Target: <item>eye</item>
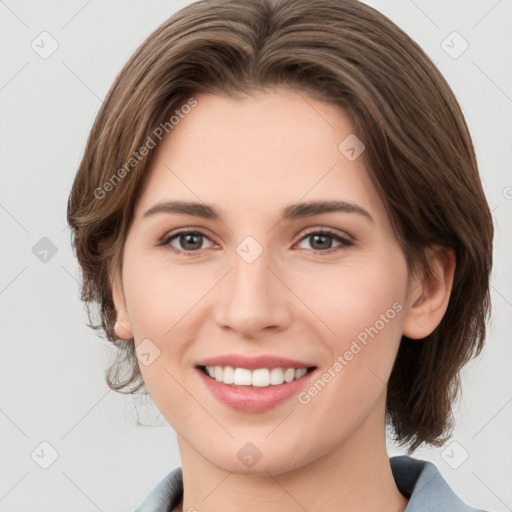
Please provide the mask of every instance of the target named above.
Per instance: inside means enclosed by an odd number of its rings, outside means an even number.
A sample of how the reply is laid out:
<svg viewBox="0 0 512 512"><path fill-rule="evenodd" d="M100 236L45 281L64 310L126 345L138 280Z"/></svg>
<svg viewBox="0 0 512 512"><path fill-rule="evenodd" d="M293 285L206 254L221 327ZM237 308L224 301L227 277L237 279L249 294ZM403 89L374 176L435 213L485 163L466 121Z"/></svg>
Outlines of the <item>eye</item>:
<svg viewBox="0 0 512 512"><path fill-rule="evenodd" d="M183 254L189 253L201 250L204 240L212 241L204 234L197 231L182 231L177 233L167 236L161 241L161 245L165 246L169 246L178 253Z"/></svg>
<svg viewBox="0 0 512 512"><path fill-rule="evenodd" d="M164 237L159 245L170 247L171 249L179 254L190 255L203 249L212 247L214 242L206 235L198 231L181 231ZM354 245L354 241L335 232L325 229L311 231L302 237L299 243L309 242L312 250L316 253L330 254L344 249ZM210 247L202 247L205 240L210 242ZM333 248L333 241L338 243Z"/></svg>
<svg viewBox="0 0 512 512"><path fill-rule="evenodd" d="M323 230L311 231L302 238L300 243L307 241L309 242L315 254L319 252L328 254L339 251L354 245L353 241L346 237L342 236L335 232L325 229L321 229ZM333 249L333 240L339 243Z"/></svg>

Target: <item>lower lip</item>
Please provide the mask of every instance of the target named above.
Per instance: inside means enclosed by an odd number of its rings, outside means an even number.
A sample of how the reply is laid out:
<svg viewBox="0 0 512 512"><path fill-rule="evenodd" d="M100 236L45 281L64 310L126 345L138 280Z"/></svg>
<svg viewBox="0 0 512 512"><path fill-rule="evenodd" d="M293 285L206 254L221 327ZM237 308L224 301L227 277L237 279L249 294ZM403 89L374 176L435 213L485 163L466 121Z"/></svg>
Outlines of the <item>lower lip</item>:
<svg viewBox="0 0 512 512"><path fill-rule="evenodd" d="M277 406L298 393L309 381L311 377L316 371L316 369L310 371L301 378L288 383L284 383L280 385L272 385L265 387L237 387L219 382L206 375L201 369L196 368L203 381L214 396L216 398L223 403L239 411L257 413L269 410Z"/></svg>

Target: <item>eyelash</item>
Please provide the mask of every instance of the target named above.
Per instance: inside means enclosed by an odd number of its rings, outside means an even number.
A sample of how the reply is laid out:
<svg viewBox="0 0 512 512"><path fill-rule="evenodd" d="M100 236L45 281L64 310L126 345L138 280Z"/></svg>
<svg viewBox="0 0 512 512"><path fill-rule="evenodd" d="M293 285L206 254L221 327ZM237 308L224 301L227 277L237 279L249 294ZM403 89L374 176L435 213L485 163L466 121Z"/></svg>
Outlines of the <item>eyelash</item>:
<svg viewBox="0 0 512 512"><path fill-rule="evenodd" d="M355 245L354 241L342 236L335 232L328 229L316 229L318 230L313 230L306 233L300 238L299 243L313 235L325 235L334 239L335 241L340 242L339 246L323 251L315 250L313 249L314 254L319 254L326 255L336 253ZM211 241L209 237L200 231L192 230L187 231L185 230L164 237L158 245L168 247L175 253L186 256L192 256L201 250L189 251L184 251L176 248L170 245L170 242L181 236L190 234L199 235L208 239Z"/></svg>

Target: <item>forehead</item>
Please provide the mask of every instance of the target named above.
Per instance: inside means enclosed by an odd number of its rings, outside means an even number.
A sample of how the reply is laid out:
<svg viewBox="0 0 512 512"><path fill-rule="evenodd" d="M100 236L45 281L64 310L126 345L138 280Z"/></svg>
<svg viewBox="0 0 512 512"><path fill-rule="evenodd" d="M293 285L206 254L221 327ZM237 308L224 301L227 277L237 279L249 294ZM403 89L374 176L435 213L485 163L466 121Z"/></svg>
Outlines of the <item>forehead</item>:
<svg viewBox="0 0 512 512"><path fill-rule="evenodd" d="M197 105L177 123L158 145L138 207L138 214L164 198L207 202L218 206L218 210L226 210L231 204L236 211L268 211L273 204L281 213L282 207L303 200L343 200L362 203L369 209L378 209L380 200L365 168L364 152L357 159L348 159L340 144L354 136L352 122L344 110L337 105L316 100L301 92L285 89L275 89L269 92L255 92L237 99L221 95L208 94L196 96Z"/></svg>

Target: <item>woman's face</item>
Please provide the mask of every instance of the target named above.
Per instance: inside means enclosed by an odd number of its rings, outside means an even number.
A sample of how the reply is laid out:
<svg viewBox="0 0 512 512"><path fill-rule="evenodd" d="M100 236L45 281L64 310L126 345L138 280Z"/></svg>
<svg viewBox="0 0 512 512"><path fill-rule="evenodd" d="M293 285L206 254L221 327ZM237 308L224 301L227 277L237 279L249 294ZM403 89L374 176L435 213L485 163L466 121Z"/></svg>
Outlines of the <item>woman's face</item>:
<svg viewBox="0 0 512 512"><path fill-rule="evenodd" d="M268 93L257 93L242 100L213 95L198 96L196 105L160 144L135 212L124 250L122 286L113 293L124 336L135 338L141 371L148 391L165 418L192 450L213 465L237 473L284 473L341 449L357 436L359 445L384 437L385 389L400 342L407 305L408 275L405 258L395 236L383 204L365 169L364 148L354 137L352 123L341 108L282 88ZM310 205L338 202L338 209ZM215 378L206 375L203 366L221 367L210 369Z"/></svg>

